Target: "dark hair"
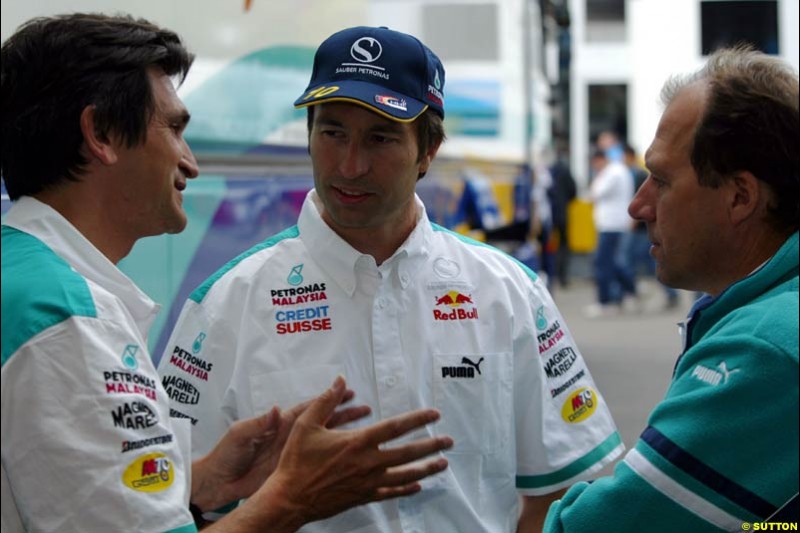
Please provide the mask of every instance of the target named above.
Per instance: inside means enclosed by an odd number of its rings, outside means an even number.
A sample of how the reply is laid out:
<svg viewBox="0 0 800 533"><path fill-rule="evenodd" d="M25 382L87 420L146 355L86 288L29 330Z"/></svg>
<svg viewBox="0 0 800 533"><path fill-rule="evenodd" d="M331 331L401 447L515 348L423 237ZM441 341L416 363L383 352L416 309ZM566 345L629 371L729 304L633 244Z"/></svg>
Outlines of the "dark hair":
<svg viewBox="0 0 800 533"><path fill-rule="evenodd" d="M424 156L430 149L439 145L446 139L442 117L436 112L429 108L418 117L414 122L416 127L418 150L418 162L422 160ZM309 137L313 128L314 110L315 106L307 106L307 126ZM418 179L424 178L425 173L420 173Z"/></svg>
<svg viewBox="0 0 800 533"><path fill-rule="evenodd" d="M709 89L706 107L695 131L691 159L701 185L714 188L719 186L736 171L749 171L771 188L773 197L768 208L768 221L780 233L797 231L800 200L798 188L800 173L798 146L800 139L799 87L797 74L780 59L763 54L743 45L730 49L721 49L712 54L703 68L694 74L670 79L662 90L662 102L667 105L685 87L696 82L707 82Z"/></svg>
<svg viewBox="0 0 800 533"><path fill-rule="evenodd" d="M78 181L88 161L81 153L83 138L80 128L80 114L89 105L95 106L94 125L101 136L116 135L131 148L146 140L147 125L156 109L147 70L157 67L167 75L184 79L194 58L185 48L179 36L147 21L126 16L109 16L97 14L71 14L33 19L23 25L2 45L0 93L2 100L0 155L2 174L11 200L40 192L66 180Z"/></svg>

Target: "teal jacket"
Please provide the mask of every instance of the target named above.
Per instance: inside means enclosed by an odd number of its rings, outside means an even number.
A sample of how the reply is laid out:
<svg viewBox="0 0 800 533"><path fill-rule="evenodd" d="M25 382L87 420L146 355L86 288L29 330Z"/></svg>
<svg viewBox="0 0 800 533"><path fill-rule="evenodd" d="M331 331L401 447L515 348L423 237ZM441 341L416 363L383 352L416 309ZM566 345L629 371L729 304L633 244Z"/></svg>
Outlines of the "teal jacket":
<svg viewBox="0 0 800 533"><path fill-rule="evenodd" d="M798 236L796 232L761 269L733 284L716 298L707 297L697 302L687 321L684 352L676 364L673 379L664 400L657 405L636 445L616 467L613 476L574 485L561 500L550 507L544 531L548 533L598 531L629 532L694 532L743 531L742 523L762 522L798 492Z"/></svg>

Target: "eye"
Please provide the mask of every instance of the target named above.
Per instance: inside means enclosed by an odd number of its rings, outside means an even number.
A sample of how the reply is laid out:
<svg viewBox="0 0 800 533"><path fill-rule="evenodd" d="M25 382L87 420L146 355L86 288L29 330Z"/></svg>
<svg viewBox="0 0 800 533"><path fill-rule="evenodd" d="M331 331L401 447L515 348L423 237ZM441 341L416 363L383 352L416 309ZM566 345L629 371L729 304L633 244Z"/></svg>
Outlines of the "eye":
<svg viewBox="0 0 800 533"><path fill-rule="evenodd" d="M373 134L372 137L373 142L377 144L389 144L394 142L397 140L393 137L390 137L385 135L377 134Z"/></svg>

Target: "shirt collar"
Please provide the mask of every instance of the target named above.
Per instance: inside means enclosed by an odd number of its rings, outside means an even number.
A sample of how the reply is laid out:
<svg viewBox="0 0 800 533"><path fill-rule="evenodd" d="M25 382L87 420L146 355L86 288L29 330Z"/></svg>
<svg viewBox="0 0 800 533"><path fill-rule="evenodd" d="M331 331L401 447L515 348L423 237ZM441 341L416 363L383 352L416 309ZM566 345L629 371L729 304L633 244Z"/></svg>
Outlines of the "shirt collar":
<svg viewBox="0 0 800 533"><path fill-rule="evenodd" d="M415 228L403 244L380 267L376 267L373 258L356 250L328 226L321 217L322 204L315 190L312 189L307 195L301 210L298 225L300 236L314 260L340 287L351 298L357 283L356 269L362 270L370 264L383 275L396 275L399 285L403 288L407 287L424 263L429 253L429 245L433 232L424 207L419 197L415 195L415 206L417 214L417 222Z"/></svg>
<svg viewBox="0 0 800 533"><path fill-rule="evenodd" d="M141 334L146 340L148 331L160 307L143 292L60 213L48 205L32 197L23 197L14 203L4 219L3 224L34 236L49 247L83 277L92 281L120 299L136 323Z"/></svg>

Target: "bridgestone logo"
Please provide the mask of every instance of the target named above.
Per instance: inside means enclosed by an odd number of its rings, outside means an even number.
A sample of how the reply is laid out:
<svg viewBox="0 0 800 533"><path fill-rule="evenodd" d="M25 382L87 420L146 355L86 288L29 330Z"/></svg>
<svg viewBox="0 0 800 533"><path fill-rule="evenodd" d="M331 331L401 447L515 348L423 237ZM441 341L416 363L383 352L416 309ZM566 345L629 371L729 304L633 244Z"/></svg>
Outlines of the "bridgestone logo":
<svg viewBox="0 0 800 533"><path fill-rule="evenodd" d="M551 397L555 398L557 396L571 387L572 385L583 377L585 373L585 370L581 370L581 371L571 378L565 383L557 388L551 389Z"/></svg>

